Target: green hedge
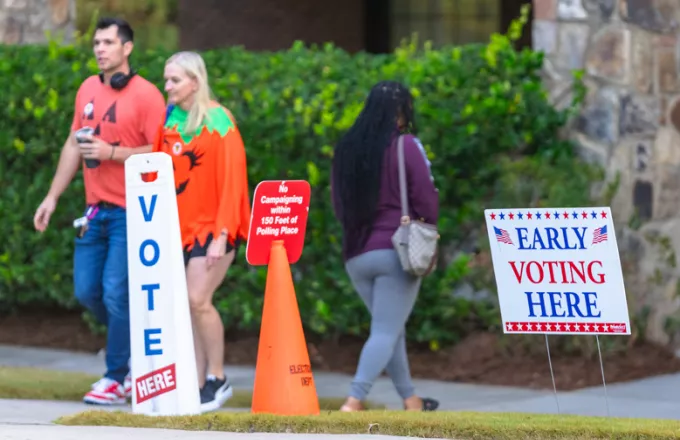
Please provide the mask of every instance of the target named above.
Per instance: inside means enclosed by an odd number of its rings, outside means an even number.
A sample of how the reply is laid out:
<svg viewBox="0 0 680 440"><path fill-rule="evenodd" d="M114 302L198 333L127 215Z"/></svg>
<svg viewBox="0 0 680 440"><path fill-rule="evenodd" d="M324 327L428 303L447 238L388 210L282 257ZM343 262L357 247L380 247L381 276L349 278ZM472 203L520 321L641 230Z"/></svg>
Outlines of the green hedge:
<svg viewBox="0 0 680 440"><path fill-rule="evenodd" d="M237 117L248 152L251 189L263 179L309 179L313 189L305 248L301 261L293 267L302 318L307 331L325 335L364 334L368 329L367 314L345 275L340 252L339 226L332 214L329 196L329 171L333 144L358 114L367 91L378 79L400 79L413 89L420 136L429 153L441 199L441 233L449 256L435 275L425 281L409 327L409 338L437 345L454 341L469 330L496 328L500 318L493 303L475 302L451 295L458 282L469 275L464 243L486 247L483 211L485 207L568 205L588 204L589 184L598 177L576 159L571 145L557 135L570 113L557 111L548 103L539 75L543 55L529 50L515 52L508 36L494 35L490 44L415 51L415 45L405 45L389 55L349 54L334 47L308 48L296 43L290 50L273 53L252 53L236 47L204 53L214 93ZM72 293L73 218L83 212L84 194L80 174L61 199L47 232L41 235L33 230L32 218L51 181L72 116L74 95L81 81L96 70L89 46L63 46L53 43L48 46L0 46L0 177L2 184L0 235L3 239L0 254L0 307L44 305L76 308ZM215 299L228 327L258 329L266 271L249 267L242 253ZM169 52L135 52L132 60L141 73L162 88L163 64ZM487 266L475 282L494 287L492 273ZM509 31L516 37L522 23L517 22Z"/></svg>

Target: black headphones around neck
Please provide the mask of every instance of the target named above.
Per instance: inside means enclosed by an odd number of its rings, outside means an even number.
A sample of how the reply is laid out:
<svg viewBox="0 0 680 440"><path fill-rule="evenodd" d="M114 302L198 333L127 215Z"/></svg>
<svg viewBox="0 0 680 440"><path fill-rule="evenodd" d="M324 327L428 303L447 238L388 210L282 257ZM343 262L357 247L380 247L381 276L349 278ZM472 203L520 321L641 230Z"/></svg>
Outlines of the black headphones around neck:
<svg viewBox="0 0 680 440"><path fill-rule="evenodd" d="M131 68L129 74L121 73L123 72L118 72L113 75L110 80L110 86L115 90L121 90L125 88L128 84L131 79L136 75L136 71ZM104 83L104 77L103 73L99 73L100 82Z"/></svg>

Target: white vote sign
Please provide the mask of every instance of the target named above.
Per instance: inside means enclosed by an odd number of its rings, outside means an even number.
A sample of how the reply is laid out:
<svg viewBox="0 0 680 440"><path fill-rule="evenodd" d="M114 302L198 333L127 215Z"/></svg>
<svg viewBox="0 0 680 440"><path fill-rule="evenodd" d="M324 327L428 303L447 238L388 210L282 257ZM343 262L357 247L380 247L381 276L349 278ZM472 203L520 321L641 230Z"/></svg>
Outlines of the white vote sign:
<svg viewBox="0 0 680 440"><path fill-rule="evenodd" d="M608 207L582 208L486 209L485 214L504 330L505 333L591 334L610 334L629 335L631 331L623 276L611 212Z"/></svg>
<svg viewBox="0 0 680 440"><path fill-rule="evenodd" d="M132 412L150 415L188 415L200 413L200 401L194 351L193 337L182 251L172 161L170 156L161 152L135 155L125 161L130 312L132 399ZM150 180L142 176L153 176Z"/></svg>

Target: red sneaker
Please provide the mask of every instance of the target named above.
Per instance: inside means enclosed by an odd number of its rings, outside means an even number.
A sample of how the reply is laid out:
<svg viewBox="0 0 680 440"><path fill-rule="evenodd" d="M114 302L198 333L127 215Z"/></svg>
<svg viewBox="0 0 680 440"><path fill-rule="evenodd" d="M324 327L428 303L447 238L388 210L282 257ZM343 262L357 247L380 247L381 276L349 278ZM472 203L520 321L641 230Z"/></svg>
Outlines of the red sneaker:
<svg viewBox="0 0 680 440"><path fill-rule="evenodd" d="M94 384L91 390L84 396L83 401L88 404L103 405L118 405L127 403L124 386L117 382L117 381L104 377Z"/></svg>

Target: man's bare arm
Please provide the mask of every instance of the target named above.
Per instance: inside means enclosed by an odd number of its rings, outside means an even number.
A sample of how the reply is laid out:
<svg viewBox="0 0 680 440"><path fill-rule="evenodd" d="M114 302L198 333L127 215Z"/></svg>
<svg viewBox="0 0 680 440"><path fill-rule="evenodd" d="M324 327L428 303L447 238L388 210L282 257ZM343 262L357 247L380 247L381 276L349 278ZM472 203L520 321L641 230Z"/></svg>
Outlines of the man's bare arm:
<svg viewBox="0 0 680 440"><path fill-rule="evenodd" d="M47 196L58 200L70 183L79 169L81 162L81 157L72 132L71 132L62 148L57 168Z"/></svg>
<svg viewBox="0 0 680 440"><path fill-rule="evenodd" d="M111 160L118 161L116 162L124 163L126 159L135 154L151 153L153 145L149 144L144 146L136 147L130 147L116 146L111 148L113 148L111 156Z"/></svg>

